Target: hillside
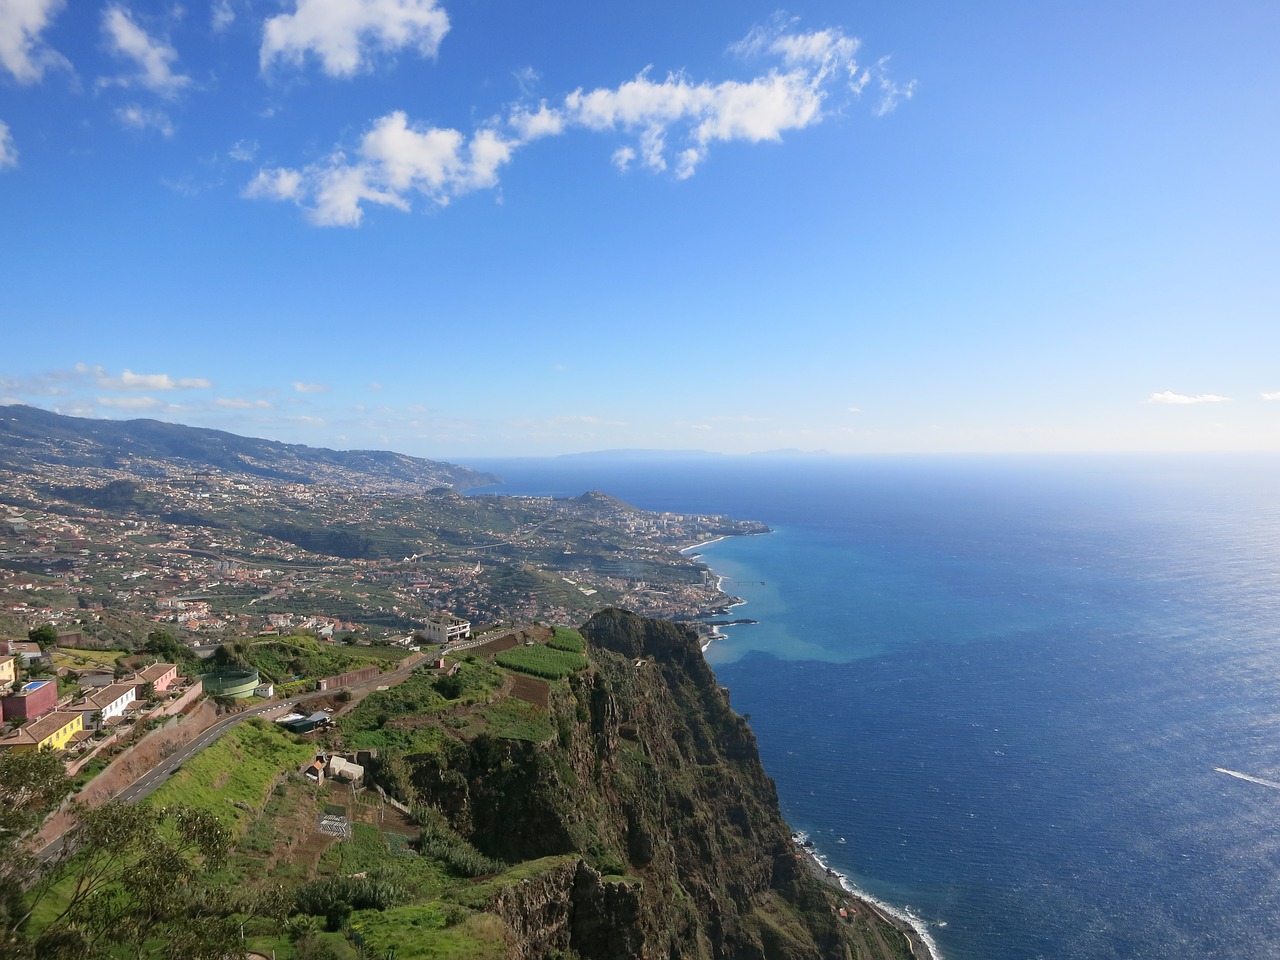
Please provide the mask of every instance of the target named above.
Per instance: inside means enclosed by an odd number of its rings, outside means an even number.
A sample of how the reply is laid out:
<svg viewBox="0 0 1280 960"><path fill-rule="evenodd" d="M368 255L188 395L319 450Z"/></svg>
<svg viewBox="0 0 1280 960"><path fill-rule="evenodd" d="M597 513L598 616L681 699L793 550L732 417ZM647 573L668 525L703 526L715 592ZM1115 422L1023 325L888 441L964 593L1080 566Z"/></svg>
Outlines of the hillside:
<svg viewBox="0 0 1280 960"><path fill-rule="evenodd" d="M70 417L23 405L0 406L0 468L34 472L50 465L118 470L140 476L163 476L176 467L192 472L220 471L301 484L322 483L350 488L408 491L445 487L464 489L496 482L497 478L461 466L384 451L340 451L239 436L221 431L146 419L122 421Z"/></svg>
<svg viewBox="0 0 1280 960"><path fill-rule="evenodd" d="M501 642L465 651L454 671L420 668L402 683L352 698L332 729L300 738L260 719L248 722L180 766L142 809L99 808L114 832L127 822L204 823L220 851L177 871L185 878L182 894L133 899L134 857L107 834L116 868L66 913L79 859L52 885L7 955L44 960L160 955L137 944L159 944L198 930L202 939L183 955L217 958L240 942L261 955L310 960L368 957L425 960L900 960L914 956L911 940L870 906L819 879L790 835L749 727L730 707L690 631L611 608L592 617L580 631L532 626ZM310 784L297 771L320 751L356 752L367 765L366 790L336 781ZM172 834L143 831L136 840L151 850ZM99 923L107 906L120 922Z"/></svg>

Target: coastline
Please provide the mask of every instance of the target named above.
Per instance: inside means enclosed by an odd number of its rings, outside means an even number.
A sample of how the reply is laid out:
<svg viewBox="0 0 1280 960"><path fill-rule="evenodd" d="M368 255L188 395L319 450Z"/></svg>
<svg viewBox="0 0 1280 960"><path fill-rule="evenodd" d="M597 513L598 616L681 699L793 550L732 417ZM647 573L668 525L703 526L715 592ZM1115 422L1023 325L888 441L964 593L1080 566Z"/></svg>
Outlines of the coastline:
<svg viewBox="0 0 1280 960"><path fill-rule="evenodd" d="M684 547L678 548L678 552L689 555L691 559L700 559L700 555L696 554L691 554L690 551L694 551L728 539L729 534L723 534L708 540L703 541Z"/></svg>
<svg viewBox="0 0 1280 960"><path fill-rule="evenodd" d="M819 880L857 904L859 908L868 910L903 933L907 940L910 951L915 960L945 960L923 921L856 888L845 875L829 867L825 855L810 843L807 847L800 841L808 839L807 834L793 829L793 845L796 855ZM710 634L699 643L704 655L713 641L729 639L718 627L712 627ZM680 552L684 553L724 540L728 536L721 536L713 540L683 548ZM715 576L717 589L723 591L722 586L726 576L707 566ZM734 596L725 609L746 605L748 601Z"/></svg>
<svg viewBox="0 0 1280 960"><path fill-rule="evenodd" d="M904 934L913 957L917 960L944 960L937 945L927 930L923 921L872 897L853 886L845 875L829 867L820 852L812 846L804 846L797 838L806 838L803 832L797 832L792 835L797 858L801 860L815 877L829 887L837 891L861 908L869 911Z"/></svg>

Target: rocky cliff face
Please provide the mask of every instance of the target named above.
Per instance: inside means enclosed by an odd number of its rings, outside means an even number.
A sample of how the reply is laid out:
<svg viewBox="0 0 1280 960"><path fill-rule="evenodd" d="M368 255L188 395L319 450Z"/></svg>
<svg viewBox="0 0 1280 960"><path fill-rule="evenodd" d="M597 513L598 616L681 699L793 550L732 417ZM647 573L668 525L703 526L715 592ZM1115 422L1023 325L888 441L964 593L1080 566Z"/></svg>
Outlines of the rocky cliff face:
<svg viewBox="0 0 1280 960"><path fill-rule="evenodd" d="M414 799L444 810L452 825L484 853L513 864L545 857L528 877L497 889L489 905L510 929L509 955L522 960L556 956L595 960L703 958L710 960L782 960L910 956L907 940L870 910L820 882L797 856L748 724L732 710L691 633L672 624L609 609L583 626L593 666L555 694L551 707L559 735L544 744L481 737L452 751L410 761ZM850 906L849 920L838 917L839 905Z"/></svg>

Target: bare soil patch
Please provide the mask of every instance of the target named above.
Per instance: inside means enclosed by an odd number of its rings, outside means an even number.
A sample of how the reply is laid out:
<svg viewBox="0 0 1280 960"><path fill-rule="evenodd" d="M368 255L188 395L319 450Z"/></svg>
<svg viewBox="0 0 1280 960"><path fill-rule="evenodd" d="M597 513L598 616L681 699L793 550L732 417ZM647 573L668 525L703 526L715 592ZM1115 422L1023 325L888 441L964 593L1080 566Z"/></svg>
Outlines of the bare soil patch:
<svg viewBox="0 0 1280 960"><path fill-rule="evenodd" d="M512 697L543 708L547 708L549 704L550 687L547 681L540 679L521 675L515 677L510 692Z"/></svg>
<svg viewBox="0 0 1280 960"><path fill-rule="evenodd" d="M522 642L519 634L508 634L473 648L469 651L482 656L490 656L500 652L514 648Z"/></svg>

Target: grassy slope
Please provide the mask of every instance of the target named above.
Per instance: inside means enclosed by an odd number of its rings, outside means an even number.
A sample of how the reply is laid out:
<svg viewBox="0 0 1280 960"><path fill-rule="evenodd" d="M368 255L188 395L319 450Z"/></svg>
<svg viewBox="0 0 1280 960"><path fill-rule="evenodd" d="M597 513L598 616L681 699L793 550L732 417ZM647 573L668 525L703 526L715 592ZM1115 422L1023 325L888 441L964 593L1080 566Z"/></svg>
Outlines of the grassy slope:
<svg viewBox="0 0 1280 960"><path fill-rule="evenodd" d="M238 726L189 760L148 799L154 805L186 805L211 812L231 828L235 836L241 836L266 802L271 787L281 775L299 767L314 756L314 744L297 742L291 735L264 721L252 720ZM251 808L252 813L238 804Z"/></svg>

